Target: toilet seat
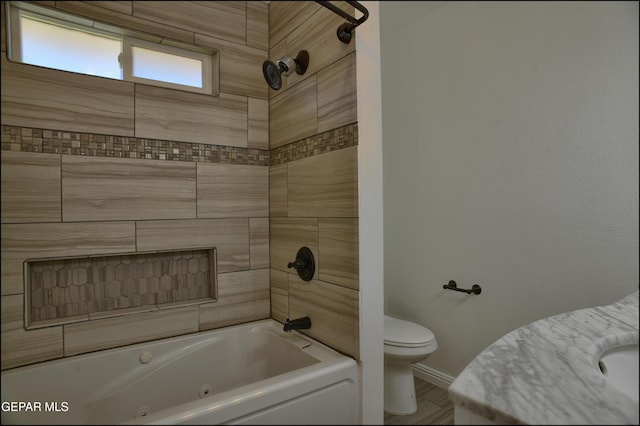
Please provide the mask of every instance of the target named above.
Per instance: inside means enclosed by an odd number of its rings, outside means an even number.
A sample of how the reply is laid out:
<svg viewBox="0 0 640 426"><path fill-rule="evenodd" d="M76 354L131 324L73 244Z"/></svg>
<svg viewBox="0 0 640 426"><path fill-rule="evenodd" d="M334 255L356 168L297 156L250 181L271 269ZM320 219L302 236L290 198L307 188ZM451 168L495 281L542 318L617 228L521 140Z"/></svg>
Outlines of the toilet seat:
<svg viewBox="0 0 640 426"><path fill-rule="evenodd" d="M418 324L392 317L384 315L384 345L413 348L429 346L435 339L435 335L429 329Z"/></svg>

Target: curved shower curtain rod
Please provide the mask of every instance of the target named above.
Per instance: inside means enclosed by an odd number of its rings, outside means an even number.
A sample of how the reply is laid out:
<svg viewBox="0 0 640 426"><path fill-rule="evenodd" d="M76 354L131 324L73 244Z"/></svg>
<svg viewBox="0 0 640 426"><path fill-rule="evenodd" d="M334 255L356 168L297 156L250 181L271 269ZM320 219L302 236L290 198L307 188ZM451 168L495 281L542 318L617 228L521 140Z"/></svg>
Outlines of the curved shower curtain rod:
<svg viewBox="0 0 640 426"><path fill-rule="evenodd" d="M350 43L352 37L352 33L355 28L363 23L367 20L369 13L367 9L357 1L345 1L363 13L363 16L357 19L331 3L330 1L320 1L316 0L316 2L329 9L350 22L344 23L338 27L337 32L338 39L342 42L346 44Z"/></svg>

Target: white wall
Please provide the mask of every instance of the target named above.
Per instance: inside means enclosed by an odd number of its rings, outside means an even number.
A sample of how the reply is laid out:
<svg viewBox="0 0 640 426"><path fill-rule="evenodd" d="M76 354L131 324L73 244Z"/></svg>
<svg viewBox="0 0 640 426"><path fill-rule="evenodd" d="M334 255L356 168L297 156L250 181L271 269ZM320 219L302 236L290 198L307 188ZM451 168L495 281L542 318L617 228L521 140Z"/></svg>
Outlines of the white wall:
<svg viewBox="0 0 640 426"><path fill-rule="evenodd" d="M612 302L636 290L639 284L638 193L639 126L638 121L638 2L380 2L381 28L384 221L384 312L425 325L435 333L440 347L423 365L454 377L485 347L509 331L537 319L562 312ZM479 282L483 294L476 296L445 290L441 286L453 278L463 288Z"/></svg>
<svg viewBox="0 0 640 426"><path fill-rule="evenodd" d="M359 230L360 334L360 352L362 372L361 390L362 404L362 424L383 424L383 234L382 159L381 98L379 11L378 2L364 1L360 2L369 10L369 19L355 30L358 106L358 172ZM356 16L361 16L359 11Z"/></svg>

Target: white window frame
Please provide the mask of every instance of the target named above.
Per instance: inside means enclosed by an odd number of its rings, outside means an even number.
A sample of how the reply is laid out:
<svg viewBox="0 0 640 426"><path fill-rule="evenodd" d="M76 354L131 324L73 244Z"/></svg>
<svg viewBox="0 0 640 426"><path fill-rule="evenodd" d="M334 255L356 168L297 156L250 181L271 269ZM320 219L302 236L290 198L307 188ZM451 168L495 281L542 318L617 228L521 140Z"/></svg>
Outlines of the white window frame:
<svg viewBox="0 0 640 426"><path fill-rule="evenodd" d="M116 26L104 24L87 18L80 17L56 10L45 8L41 6L19 1L6 1L6 25L8 41L8 49L7 56L10 61L22 63L21 52L21 39L20 18L22 14L54 24L73 29L83 31L103 37L113 38L122 40L122 53L119 58L122 71L122 81L145 84L155 86L216 96L219 96L219 51L214 49L208 49L194 45L178 42ZM201 61L202 88L165 81L134 77L132 73L132 47L139 47L173 55ZM108 77L93 76L99 78L110 78Z"/></svg>
<svg viewBox="0 0 640 426"><path fill-rule="evenodd" d="M212 72L213 56L199 52L187 50L163 44L156 43L127 36L123 36L123 54L121 58L121 63L123 74L123 80L153 85L170 88L186 90L208 94L212 93L213 78L211 78ZM197 60L201 63L202 88L163 81L149 79L133 76L132 68L133 66L132 47L138 47L154 51Z"/></svg>

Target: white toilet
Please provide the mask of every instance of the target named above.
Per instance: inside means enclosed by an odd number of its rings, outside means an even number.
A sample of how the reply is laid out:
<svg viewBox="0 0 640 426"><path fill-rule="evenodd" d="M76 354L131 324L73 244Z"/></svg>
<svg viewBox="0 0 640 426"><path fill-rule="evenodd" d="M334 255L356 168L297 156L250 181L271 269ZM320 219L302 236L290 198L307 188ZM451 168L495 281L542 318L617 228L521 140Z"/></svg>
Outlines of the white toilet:
<svg viewBox="0 0 640 426"><path fill-rule="evenodd" d="M384 411L397 415L406 415L415 413L417 409L412 364L422 361L438 348L434 334L429 329L418 324L385 315L384 320Z"/></svg>

